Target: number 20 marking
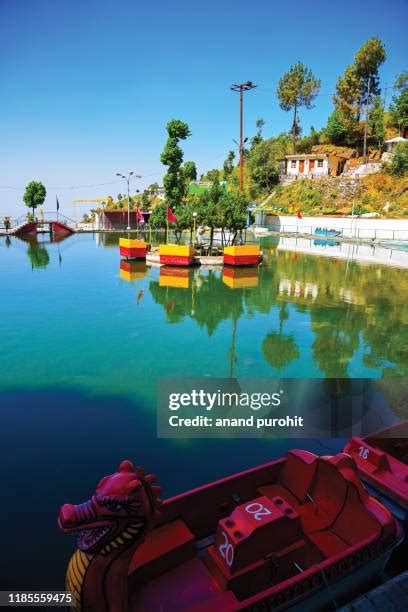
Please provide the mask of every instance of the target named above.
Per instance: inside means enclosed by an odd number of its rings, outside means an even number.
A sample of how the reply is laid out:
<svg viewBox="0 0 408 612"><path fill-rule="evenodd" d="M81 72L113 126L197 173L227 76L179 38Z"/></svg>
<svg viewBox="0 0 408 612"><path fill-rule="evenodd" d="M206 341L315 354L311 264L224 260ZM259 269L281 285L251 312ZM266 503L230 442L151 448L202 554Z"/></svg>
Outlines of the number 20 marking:
<svg viewBox="0 0 408 612"><path fill-rule="evenodd" d="M220 545L219 550L221 555L225 560L229 568L232 565L234 557L234 551L233 547L231 543L229 543L227 536L224 531L222 534L224 538L224 543Z"/></svg>
<svg viewBox="0 0 408 612"><path fill-rule="evenodd" d="M249 513L254 515L255 520L260 521L264 516L271 515L271 511L260 503L255 502L250 504L245 507L245 511Z"/></svg>

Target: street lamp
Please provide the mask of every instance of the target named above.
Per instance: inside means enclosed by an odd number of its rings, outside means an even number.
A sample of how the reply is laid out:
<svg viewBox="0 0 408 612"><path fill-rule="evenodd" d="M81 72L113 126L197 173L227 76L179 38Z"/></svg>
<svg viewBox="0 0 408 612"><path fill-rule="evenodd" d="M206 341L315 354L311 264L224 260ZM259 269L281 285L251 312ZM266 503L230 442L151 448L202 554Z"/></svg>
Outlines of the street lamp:
<svg viewBox="0 0 408 612"><path fill-rule="evenodd" d="M133 172L135 171L130 171L127 176L118 172L116 172L116 176L117 176L123 179L127 182L128 206L127 232L131 230L130 223L130 200L129 185L131 177L138 178L142 178L141 175L138 175Z"/></svg>
<svg viewBox="0 0 408 612"><path fill-rule="evenodd" d="M195 244L196 240L196 221L198 213L194 211L192 214L193 218L193 244Z"/></svg>

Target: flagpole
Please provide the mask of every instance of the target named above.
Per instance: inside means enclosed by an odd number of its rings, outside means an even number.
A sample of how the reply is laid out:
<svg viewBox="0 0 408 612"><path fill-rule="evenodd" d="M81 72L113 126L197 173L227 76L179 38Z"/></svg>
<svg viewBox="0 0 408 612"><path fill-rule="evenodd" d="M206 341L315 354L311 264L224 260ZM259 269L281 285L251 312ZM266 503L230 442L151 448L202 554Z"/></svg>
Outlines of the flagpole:
<svg viewBox="0 0 408 612"><path fill-rule="evenodd" d="M166 214L166 245L168 242L169 224L169 222Z"/></svg>
<svg viewBox="0 0 408 612"><path fill-rule="evenodd" d="M139 237L139 208L137 205L136 213L137 229L137 240Z"/></svg>

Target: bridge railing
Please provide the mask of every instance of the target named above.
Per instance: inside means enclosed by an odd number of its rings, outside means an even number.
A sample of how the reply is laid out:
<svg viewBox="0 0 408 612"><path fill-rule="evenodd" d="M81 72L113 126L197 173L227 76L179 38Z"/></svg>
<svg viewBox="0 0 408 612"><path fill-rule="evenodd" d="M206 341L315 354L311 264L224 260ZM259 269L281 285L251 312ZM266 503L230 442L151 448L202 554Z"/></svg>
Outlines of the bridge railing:
<svg viewBox="0 0 408 612"><path fill-rule="evenodd" d="M37 222L41 224L42 222L45 223L55 222L58 221L71 228L72 229L77 229L78 223L72 219L58 212L50 211L45 211L37 216Z"/></svg>

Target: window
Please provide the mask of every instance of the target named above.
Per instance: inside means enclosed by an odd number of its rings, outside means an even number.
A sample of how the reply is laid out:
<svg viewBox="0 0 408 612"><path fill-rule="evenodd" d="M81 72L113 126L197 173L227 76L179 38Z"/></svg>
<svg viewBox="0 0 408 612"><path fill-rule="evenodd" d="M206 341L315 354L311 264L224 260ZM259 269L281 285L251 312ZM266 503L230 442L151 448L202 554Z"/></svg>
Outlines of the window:
<svg viewBox="0 0 408 612"><path fill-rule="evenodd" d="M323 160L318 160L318 167L321 168L323 167Z"/></svg>
<svg viewBox="0 0 408 612"><path fill-rule="evenodd" d="M291 163L291 168L294 168L292 169L296 168L296 160L292 160Z"/></svg>

